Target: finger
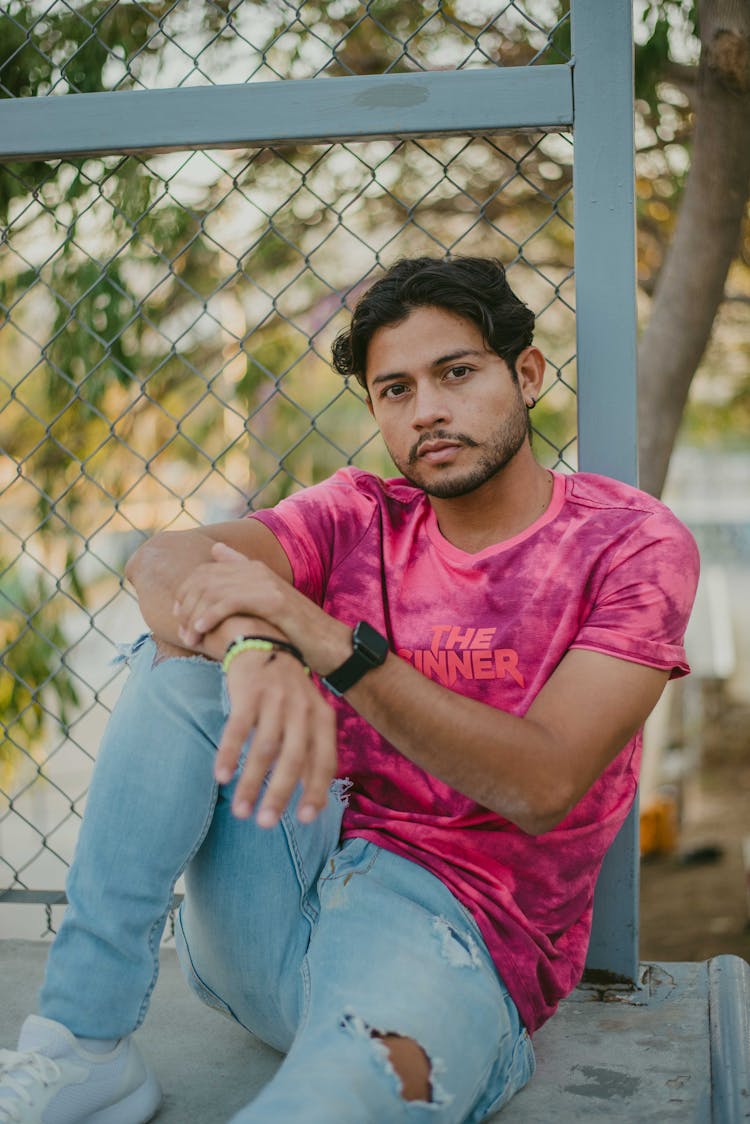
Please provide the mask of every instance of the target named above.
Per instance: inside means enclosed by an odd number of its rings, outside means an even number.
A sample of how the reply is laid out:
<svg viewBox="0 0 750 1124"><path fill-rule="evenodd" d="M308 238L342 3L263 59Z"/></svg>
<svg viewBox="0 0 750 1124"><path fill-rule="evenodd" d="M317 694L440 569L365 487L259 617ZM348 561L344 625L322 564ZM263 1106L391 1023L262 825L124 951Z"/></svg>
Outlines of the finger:
<svg viewBox="0 0 750 1124"><path fill-rule="evenodd" d="M195 581L183 594L181 600L177 600L173 607L173 613L177 622L177 628L180 639L186 646L194 646L201 638L195 636L195 630L190 622L195 614L195 606L200 603L202 592Z"/></svg>
<svg viewBox="0 0 750 1124"><path fill-rule="evenodd" d="M192 649L196 648L202 641L204 634L189 626L182 626L178 628L178 635L181 642L185 647Z"/></svg>
<svg viewBox="0 0 750 1124"><path fill-rule="evenodd" d="M278 759L273 769L269 783L262 800L256 817L258 825L262 827L274 827L287 805L303 773L308 756L308 741L309 711L306 707L300 710L294 709L285 714L283 735Z"/></svg>
<svg viewBox="0 0 750 1124"><path fill-rule="evenodd" d="M209 619L217 613L217 601L224 603L226 599L222 590L203 589L190 608L183 610L180 616L180 635L184 642L198 643L207 632L211 631L213 625L208 623ZM215 622L219 623L235 611L228 608Z"/></svg>
<svg viewBox="0 0 750 1124"><path fill-rule="evenodd" d="M247 705L242 711L233 709L225 725L217 752L214 769L214 776L218 783L225 784L231 780L237 767L243 748L255 726L257 711L252 705Z"/></svg>
<svg viewBox="0 0 750 1124"><path fill-rule="evenodd" d="M176 591L173 611L184 626L194 618L200 605L220 592L236 572L236 565L229 567L212 560L201 564L183 581Z"/></svg>
<svg viewBox="0 0 750 1124"><path fill-rule="evenodd" d="M213 558L224 561L235 561L239 560L245 562L249 561L247 556L235 550L223 542L218 541L213 544L211 551Z"/></svg>
<svg viewBox="0 0 750 1124"><path fill-rule="evenodd" d="M265 692L261 700L259 713L254 736L244 767L236 788L232 804L232 812L240 819L249 817L257 800L265 777L278 754L282 735L282 716L281 695Z"/></svg>
<svg viewBox="0 0 750 1124"><path fill-rule="evenodd" d="M182 615L191 611L196 599L200 594L205 576L206 564L201 564L180 584L176 592L173 610L176 616L182 617Z"/></svg>
<svg viewBox="0 0 750 1124"><path fill-rule="evenodd" d="M256 615L256 602L249 596L247 591L224 590L219 593L209 594L205 596L197 607L189 625L194 631L204 634L211 631L230 616L243 614Z"/></svg>
<svg viewBox="0 0 750 1124"><path fill-rule="evenodd" d="M182 606L178 615L178 634L182 643L189 647L195 647L202 640L205 630L197 629L193 618L201 616L200 602L197 598L192 607Z"/></svg>
<svg viewBox="0 0 750 1124"><path fill-rule="evenodd" d="M228 575L226 567L219 567L217 563L212 563L212 572L200 576L193 589L189 590L189 595L181 605L178 618L180 623L179 630L183 642L196 644L214 627L229 616L243 610L243 589L233 589L230 585L231 571Z"/></svg>
<svg viewBox="0 0 750 1124"><path fill-rule="evenodd" d="M335 714L328 704L322 702L320 712L314 719L311 739L312 743L303 780L303 792L298 805L297 818L302 823L311 823L327 805L330 786L337 773L338 759L336 740L336 723Z"/></svg>

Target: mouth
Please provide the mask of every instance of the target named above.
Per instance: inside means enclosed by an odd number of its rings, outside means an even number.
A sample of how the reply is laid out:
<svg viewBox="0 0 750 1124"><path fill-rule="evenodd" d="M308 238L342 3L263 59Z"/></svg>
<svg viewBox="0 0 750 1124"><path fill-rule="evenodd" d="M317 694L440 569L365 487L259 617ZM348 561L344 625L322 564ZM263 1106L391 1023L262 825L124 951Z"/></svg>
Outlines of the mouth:
<svg viewBox="0 0 750 1124"><path fill-rule="evenodd" d="M429 463L443 463L452 459L463 447L461 443L442 440L426 442L418 449L418 458Z"/></svg>

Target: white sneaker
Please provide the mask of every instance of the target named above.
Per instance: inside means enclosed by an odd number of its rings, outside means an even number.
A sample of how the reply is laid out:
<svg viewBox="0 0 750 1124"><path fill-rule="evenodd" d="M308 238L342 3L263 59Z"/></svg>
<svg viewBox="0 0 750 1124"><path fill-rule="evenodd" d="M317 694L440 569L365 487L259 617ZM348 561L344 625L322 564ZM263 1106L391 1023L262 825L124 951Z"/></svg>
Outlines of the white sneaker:
<svg viewBox="0 0 750 1124"><path fill-rule="evenodd" d="M69 1030L60 1023L32 1015L23 1023L17 1051L0 1050L0 1124L144 1124L154 1116L161 1102L161 1091L155 1076L143 1060L131 1036L124 1038L107 1054L93 1054L84 1050Z"/></svg>

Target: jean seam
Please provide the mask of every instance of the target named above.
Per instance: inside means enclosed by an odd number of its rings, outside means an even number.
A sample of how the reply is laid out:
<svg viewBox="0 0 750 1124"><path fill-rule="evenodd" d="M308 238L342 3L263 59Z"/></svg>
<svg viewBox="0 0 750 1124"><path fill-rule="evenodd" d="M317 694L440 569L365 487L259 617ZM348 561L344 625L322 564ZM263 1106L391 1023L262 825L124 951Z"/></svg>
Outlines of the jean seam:
<svg viewBox="0 0 750 1124"><path fill-rule="evenodd" d="M309 964L309 950L302 959L300 966L303 986L303 1006L295 1036L295 1040L302 1034L309 1018L311 999L311 984ZM366 870L358 873L365 873L370 870L379 856L379 849L373 846L373 854L368 863ZM315 911L315 916L311 923L311 940L319 915L319 911ZM318 884L323 880L323 876L319 876Z"/></svg>
<svg viewBox="0 0 750 1124"><path fill-rule="evenodd" d="M281 823L292 860L300 892L300 911L312 927L318 919L318 911L310 904L309 893L310 887L302 856L297 842L295 829L291 822L292 814L287 811L282 814Z"/></svg>
<svg viewBox="0 0 750 1124"><path fill-rule="evenodd" d="M303 1008L300 1016L299 1023L294 1036L296 1040L301 1034L304 1029L309 1018L309 1014L311 1002L311 982L308 958L307 952L300 963L300 973L302 977L303 991Z"/></svg>
<svg viewBox="0 0 750 1124"><path fill-rule="evenodd" d="M469 1124L483 1120L486 1113L476 1116L479 1108L478 1102L480 1098L482 1090L486 1088L499 1053L502 1037L498 1034L495 1053L490 1060L482 1076L477 1081L469 1103L474 1106L472 1113L468 1118ZM511 1057L511 1065L515 1056L518 1041L526 1033L524 1028L521 1028L521 1033L516 1040ZM507 1080L502 1091L507 1088ZM498 1033L500 1028L498 1019Z"/></svg>
<svg viewBox="0 0 750 1124"><path fill-rule="evenodd" d="M478 1124L490 1114L496 1112L507 1104L508 1100L507 1094L509 1085L514 1072L520 1050L523 1048L528 1056L531 1043L530 1036L525 1027L521 1026L521 1030L514 1043L506 1073L506 1078L502 1089L478 1116L479 1106L477 1105L470 1120L470 1124ZM530 1072L525 1082L516 1092L523 1088L533 1077L536 1067L533 1051L530 1058ZM484 1079L486 1083L494 1062L490 1066L488 1072Z"/></svg>
<svg viewBox="0 0 750 1124"><path fill-rule="evenodd" d="M319 917L319 910L311 903L310 893L313 883L309 880L308 875L298 843L296 829L293 820L293 813L287 810L282 814L280 822L290 853L293 865L300 890L300 911L313 929ZM321 876L317 875L314 885L318 884Z"/></svg>
<svg viewBox="0 0 750 1124"><path fill-rule="evenodd" d="M187 964L180 964L184 971L189 972L189 981L203 1003L224 1014L230 1016L238 1022L230 1007L205 981L196 968L183 926L181 913L182 907L177 911L176 925L179 929L180 937L187 959ZM209 1002L209 997L217 1002Z"/></svg>
<svg viewBox="0 0 750 1124"><path fill-rule="evenodd" d="M255 1031L244 1023L237 1015L233 1007L206 982L196 968L181 918L181 911L178 911L177 920L180 930L182 943L187 957L187 965L181 965L184 973L186 968L190 978L188 982L193 989L197 997L202 1003L244 1029L249 1033L256 1036Z"/></svg>
<svg viewBox="0 0 750 1124"><path fill-rule="evenodd" d="M319 878L319 884L331 882L353 875L368 875L381 855L381 849L374 844L368 844L373 847L373 852L369 858L365 866L349 867L345 866L342 871L330 874L322 873ZM332 854L329 858L328 863L336 858Z"/></svg>

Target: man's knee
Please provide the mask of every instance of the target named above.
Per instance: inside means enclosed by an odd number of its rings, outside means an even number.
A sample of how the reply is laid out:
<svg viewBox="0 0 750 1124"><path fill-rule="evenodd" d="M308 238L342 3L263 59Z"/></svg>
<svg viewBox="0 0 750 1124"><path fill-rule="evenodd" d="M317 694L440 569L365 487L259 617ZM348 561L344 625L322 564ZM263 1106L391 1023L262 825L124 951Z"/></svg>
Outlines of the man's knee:
<svg viewBox="0 0 750 1124"><path fill-rule="evenodd" d="M431 1099L430 1073L430 1062L424 1050L415 1040L395 1034L384 1034L374 1031L371 1035L380 1039L388 1050L391 1064L402 1084L401 1094L404 1099L410 1101L418 1100L429 1102Z"/></svg>
<svg viewBox="0 0 750 1124"><path fill-rule="evenodd" d="M153 661L153 666L171 658L181 658L191 657L196 654L192 651L173 644L166 640L157 637L153 637L156 650Z"/></svg>

